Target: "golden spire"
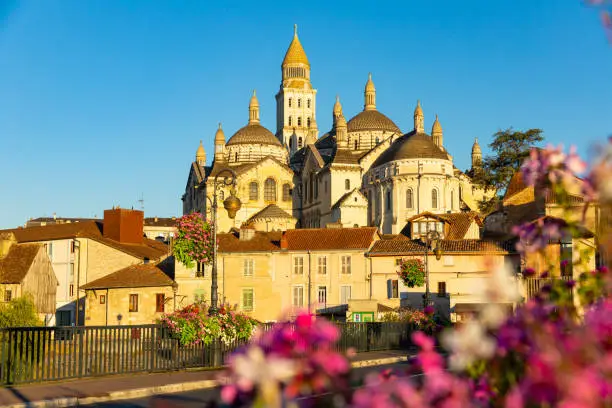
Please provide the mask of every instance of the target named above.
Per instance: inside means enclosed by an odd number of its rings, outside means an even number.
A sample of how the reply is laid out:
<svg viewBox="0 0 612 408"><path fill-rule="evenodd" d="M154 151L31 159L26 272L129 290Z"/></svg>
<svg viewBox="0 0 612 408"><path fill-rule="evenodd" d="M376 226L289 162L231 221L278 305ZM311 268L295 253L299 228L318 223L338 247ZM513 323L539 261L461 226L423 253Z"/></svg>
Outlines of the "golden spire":
<svg viewBox="0 0 612 408"><path fill-rule="evenodd" d="M480 167L482 164L482 153L481 148L478 142L478 138L475 138L475 140L472 149L472 167L475 168Z"/></svg>
<svg viewBox="0 0 612 408"><path fill-rule="evenodd" d="M291 43L287 51L282 64L282 67L292 64L303 64L310 68L310 65L304 50L299 40L297 32L297 24L294 24L294 35Z"/></svg>
<svg viewBox="0 0 612 408"><path fill-rule="evenodd" d="M225 144L225 140L224 131L223 131L221 122L219 122L218 128L215 135L215 144Z"/></svg>
<svg viewBox="0 0 612 408"><path fill-rule="evenodd" d="M335 125L338 118L343 115L342 107L340 102L339 95L336 95L336 99L335 103L333 107L333 125Z"/></svg>
<svg viewBox="0 0 612 408"><path fill-rule="evenodd" d="M415 108L414 115L414 128L416 132L423 133L424 131L424 118L423 111L420 104L420 100L418 100L417 103L417 107Z"/></svg>
<svg viewBox="0 0 612 408"><path fill-rule="evenodd" d="M367 82L366 83L364 95L365 99L364 106L364 110L376 110L376 92L371 73L369 73Z"/></svg>
<svg viewBox="0 0 612 408"><path fill-rule="evenodd" d="M255 90L253 90L253 92L249 105L249 124L257 124L260 122L259 117L259 105Z"/></svg>
<svg viewBox="0 0 612 408"><path fill-rule="evenodd" d="M202 140L200 140L200 143L198 148L196 152L196 163L197 161L200 165L204 165L206 161L206 154L205 150L203 146Z"/></svg>

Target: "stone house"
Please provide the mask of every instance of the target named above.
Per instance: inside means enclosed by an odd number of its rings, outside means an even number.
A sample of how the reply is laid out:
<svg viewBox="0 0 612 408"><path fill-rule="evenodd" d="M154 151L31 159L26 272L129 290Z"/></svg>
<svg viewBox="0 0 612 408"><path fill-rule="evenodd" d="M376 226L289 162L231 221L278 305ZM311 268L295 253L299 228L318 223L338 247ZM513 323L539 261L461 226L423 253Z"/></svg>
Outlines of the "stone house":
<svg viewBox="0 0 612 408"><path fill-rule="evenodd" d="M0 236L0 304L5 303L23 296L30 296L34 303L40 319L46 325L52 324L56 306L56 294L58 283L48 256L43 245L39 243L18 243L14 233L4 231Z"/></svg>
<svg viewBox="0 0 612 408"><path fill-rule="evenodd" d="M51 262L58 282L56 301L56 315L50 324L65 325L84 325L84 291L78 290L80 286L131 265L159 262L168 256L168 247L163 243L143 237L143 211L115 208L104 211L104 219L100 221L87 221L51 224L26 228L20 228L3 231L13 233L18 243L37 243L42 244Z"/></svg>

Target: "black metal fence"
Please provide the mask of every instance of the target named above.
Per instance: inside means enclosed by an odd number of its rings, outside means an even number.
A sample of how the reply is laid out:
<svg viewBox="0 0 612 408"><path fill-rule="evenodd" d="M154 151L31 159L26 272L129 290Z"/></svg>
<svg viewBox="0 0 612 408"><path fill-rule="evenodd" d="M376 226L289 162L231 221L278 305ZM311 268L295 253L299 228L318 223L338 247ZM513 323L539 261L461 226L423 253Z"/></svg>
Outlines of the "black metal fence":
<svg viewBox="0 0 612 408"><path fill-rule="evenodd" d="M136 325L132 326L66 327L33 327L0 329L0 385L61 380L65 379L142 372L169 371L195 367L210 368L222 366L228 355L243 343L237 342L227 345L221 342L215 342L210 345L200 344L184 346L161 325ZM340 323L341 337L337 344L337 350L346 351L351 348L358 352L403 349L410 347L411 326L403 323ZM269 330L273 325L265 324L260 329Z"/></svg>

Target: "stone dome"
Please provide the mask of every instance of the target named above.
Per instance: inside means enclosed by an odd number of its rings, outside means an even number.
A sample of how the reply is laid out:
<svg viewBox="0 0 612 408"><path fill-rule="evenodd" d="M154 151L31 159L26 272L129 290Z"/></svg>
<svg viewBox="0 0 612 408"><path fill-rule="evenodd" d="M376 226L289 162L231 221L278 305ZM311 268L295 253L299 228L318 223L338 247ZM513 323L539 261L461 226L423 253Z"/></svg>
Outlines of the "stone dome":
<svg viewBox="0 0 612 408"><path fill-rule="evenodd" d="M376 110L364 110L348 121L348 132L367 131L386 131L401 134L401 131L393 121L383 114Z"/></svg>
<svg viewBox="0 0 612 408"><path fill-rule="evenodd" d="M413 131L395 140L378 158L372 166L372 168L395 161L406 159L413 159L422 158L450 160L449 155L439 147L434 144L432 139L428 134Z"/></svg>
<svg viewBox="0 0 612 408"><path fill-rule="evenodd" d="M282 146L281 142L276 137L273 133L264 127L257 123L250 123L237 131L227 142L227 146L243 144L262 144L267 145Z"/></svg>

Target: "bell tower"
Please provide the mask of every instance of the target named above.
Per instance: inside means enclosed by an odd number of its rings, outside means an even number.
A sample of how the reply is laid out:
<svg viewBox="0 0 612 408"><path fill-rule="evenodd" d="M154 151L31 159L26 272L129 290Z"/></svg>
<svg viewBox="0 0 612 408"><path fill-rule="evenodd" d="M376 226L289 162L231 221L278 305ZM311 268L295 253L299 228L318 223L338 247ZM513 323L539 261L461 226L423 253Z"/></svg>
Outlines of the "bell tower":
<svg viewBox="0 0 612 408"><path fill-rule="evenodd" d="M311 142L318 137L318 131L316 123L316 90L312 88L310 80L310 64L298 37L297 30L297 25L295 25L293 38L286 53L281 66L282 72L282 80L280 89L276 96L277 108L277 128L276 135L282 144L289 147L290 156L306 145L307 139Z"/></svg>

